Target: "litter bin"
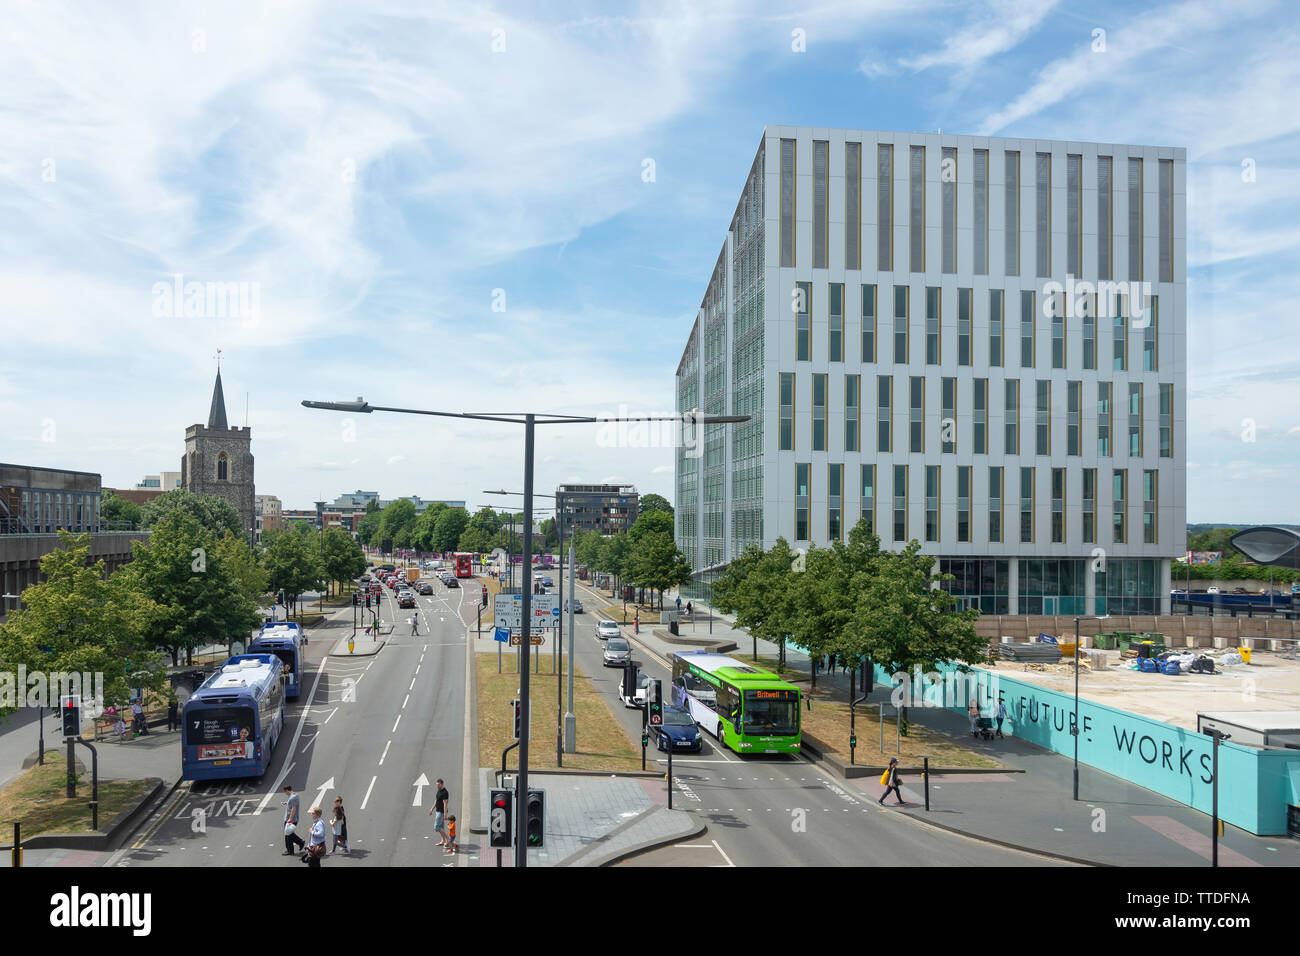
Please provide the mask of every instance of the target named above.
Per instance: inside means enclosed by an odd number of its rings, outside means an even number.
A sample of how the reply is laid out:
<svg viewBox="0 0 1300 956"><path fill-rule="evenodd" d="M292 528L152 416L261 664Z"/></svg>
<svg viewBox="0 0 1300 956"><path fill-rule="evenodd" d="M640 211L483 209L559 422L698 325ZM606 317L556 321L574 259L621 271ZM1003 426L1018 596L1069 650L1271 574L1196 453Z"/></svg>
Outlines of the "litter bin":
<svg viewBox="0 0 1300 956"><path fill-rule="evenodd" d="M1152 655L1153 645L1149 642L1138 642L1132 645L1137 649L1139 659L1149 659Z"/></svg>
<svg viewBox="0 0 1300 956"><path fill-rule="evenodd" d="M1251 658L1252 648L1243 646L1238 648L1238 652L1242 659L1243 663L1248 664L1251 662Z"/></svg>

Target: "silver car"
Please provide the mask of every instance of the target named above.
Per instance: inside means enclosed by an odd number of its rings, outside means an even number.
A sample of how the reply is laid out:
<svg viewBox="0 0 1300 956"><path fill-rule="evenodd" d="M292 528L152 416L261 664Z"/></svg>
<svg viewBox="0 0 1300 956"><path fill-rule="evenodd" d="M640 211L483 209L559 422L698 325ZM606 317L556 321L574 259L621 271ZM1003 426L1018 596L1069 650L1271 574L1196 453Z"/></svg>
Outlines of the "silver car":
<svg viewBox="0 0 1300 956"><path fill-rule="evenodd" d="M597 636L602 640L618 637L621 635L618 624L611 620L601 620L597 626Z"/></svg>
<svg viewBox="0 0 1300 956"><path fill-rule="evenodd" d="M627 640L622 637L611 637L606 641L603 653L603 661L605 666L623 666L631 661L631 649Z"/></svg>

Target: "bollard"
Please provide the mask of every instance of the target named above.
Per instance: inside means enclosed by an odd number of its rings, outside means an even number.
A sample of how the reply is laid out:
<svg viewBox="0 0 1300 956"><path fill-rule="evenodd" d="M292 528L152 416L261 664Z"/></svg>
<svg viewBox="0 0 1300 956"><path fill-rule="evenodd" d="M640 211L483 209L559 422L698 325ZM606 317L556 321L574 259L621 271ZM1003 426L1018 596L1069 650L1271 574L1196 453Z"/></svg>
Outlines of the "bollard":
<svg viewBox="0 0 1300 956"><path fill-rule="evenodd" d="M928 757L923 757L923 764L924 793L925 805L925 809L928 813L930 809L930 786L928 766Z"/></svg>
<svg viewBox="0 0 1300 956"><path fill-rule="evenodd" d="M22 865L22 852L20 830L21 824L16 821L13 825L14 834L13 845L11 852L11 866L19 869Z"/></svg>

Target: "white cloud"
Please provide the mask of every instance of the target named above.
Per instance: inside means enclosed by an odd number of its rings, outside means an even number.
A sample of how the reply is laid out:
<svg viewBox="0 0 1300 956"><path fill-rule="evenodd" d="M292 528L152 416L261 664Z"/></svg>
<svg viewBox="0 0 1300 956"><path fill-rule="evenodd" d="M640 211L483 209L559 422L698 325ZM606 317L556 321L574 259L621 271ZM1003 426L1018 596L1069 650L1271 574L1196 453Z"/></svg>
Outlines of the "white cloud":
<svg viewBox="0 0 1300 956"><path fill-rule="evenodd" d="M1018 46L1058 4L1061 0L996 0L990 9L978 9L971 21L950 35L941 50L899 60L900 66L918 71L939 67L954 67L959 73L967 74L988 59Z"/></svg>

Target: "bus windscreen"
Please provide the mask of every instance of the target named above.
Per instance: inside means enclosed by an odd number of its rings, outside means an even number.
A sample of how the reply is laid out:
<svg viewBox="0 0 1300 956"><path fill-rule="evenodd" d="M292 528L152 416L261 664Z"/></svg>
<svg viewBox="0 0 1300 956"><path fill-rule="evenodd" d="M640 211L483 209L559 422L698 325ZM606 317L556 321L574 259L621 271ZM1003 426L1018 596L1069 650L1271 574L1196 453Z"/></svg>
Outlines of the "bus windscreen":
<svg viewBox="0 0 1300 956"><path fill-rule="evenodd" d="M797 734L799 730L798 692L793 690L745 690L741 733L768 736Z"/></svg>

